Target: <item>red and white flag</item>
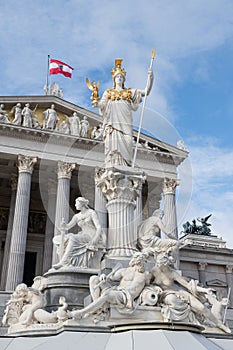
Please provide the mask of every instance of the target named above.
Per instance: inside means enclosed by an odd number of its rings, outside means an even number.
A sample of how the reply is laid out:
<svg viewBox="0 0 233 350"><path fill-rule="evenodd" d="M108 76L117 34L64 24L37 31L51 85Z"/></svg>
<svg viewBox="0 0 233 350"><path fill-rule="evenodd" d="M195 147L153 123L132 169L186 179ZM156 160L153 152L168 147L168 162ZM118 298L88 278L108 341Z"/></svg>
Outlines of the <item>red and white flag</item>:
<svg viewBox="0 0 233 350"><path fill-rule="evenodd" d="M72 71L75 69L73 68L67 64L58 60L52 59L50 59L49 64L49 74L62 74L67 77L71 78L72 76Z"/></svg>

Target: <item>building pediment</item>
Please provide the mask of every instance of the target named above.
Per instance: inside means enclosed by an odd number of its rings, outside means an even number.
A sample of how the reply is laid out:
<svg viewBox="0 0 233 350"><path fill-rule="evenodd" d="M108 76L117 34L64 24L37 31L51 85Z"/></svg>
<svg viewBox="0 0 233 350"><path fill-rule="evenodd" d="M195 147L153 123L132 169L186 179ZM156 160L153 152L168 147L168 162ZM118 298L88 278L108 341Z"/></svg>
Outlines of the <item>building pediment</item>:
<svg viewBox="0 0 233 350"><path fill-rule="evenodd" d="M212 279L214 280L210 280L206 282L207 287L208 286L223 287L227 287L227 286L226 282L222 281L218 279Z"/></svg>

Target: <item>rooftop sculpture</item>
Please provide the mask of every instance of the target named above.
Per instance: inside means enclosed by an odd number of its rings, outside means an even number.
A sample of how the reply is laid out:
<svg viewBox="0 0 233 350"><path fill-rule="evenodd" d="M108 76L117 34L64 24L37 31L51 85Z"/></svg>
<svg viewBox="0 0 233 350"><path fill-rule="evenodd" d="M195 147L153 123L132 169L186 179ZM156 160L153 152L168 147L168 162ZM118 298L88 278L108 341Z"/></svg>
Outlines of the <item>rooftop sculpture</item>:
<svg viewBox="0 0 233 350"><path fill-rule="evenodd" d="M211 235L211 230L210 228L211 224L207 222L208 220L212 215L213 214L211 214L206 217L202 218L197 218L197 221L201 223L201 225L198 225L196 221L196 219L192 220L192 223L188 222L188 221L184 224L183 225L183 229L182 233L187 234L192 234L207 235L207 236Z"/></svg>

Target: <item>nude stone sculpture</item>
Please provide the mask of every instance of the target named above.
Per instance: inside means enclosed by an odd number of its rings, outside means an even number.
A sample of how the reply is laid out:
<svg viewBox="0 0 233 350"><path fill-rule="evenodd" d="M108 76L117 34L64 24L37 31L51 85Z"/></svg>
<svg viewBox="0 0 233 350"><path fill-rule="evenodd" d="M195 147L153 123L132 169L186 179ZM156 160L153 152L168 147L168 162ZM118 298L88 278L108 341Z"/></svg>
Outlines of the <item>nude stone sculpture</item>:
<svg viewBox="0 0 233 350"><path fill-rule="evenodd" d="M93 302L81 310L72 311L69 316L74 318L79 319L91 313L95 313L101 311L110 306L114 306L120 309L125 309L131 312L135 309L135 301L139 296L143 290L146 285L149 285L151 277L151 274L145 270L145 264L146 260L144 255L141 253L136 253L132 258L129 263L129 267L120 269L110 276L110 281L119 281L118 286L114 287L104 284L102 288L99 287L95 288L98 280L96 275L97 279L91 279L90 284L91 284L90 289L92 291ZM106 277L103 273L99 279L106 281Z"/></svg>
<svg viewBox="0 0 233 350"><path fill-rule="evenodd" d="M168 232L162 221L163 214L162 210L158 209L154 211L151 217L145 220L139 225L138 230L138 246L140 250L151 255L155 255L162 252L166 252L170 254L175 260L177 255L177 251L183 244L177 240L173 235ZM162 239L159 237L161 230L170 238Z"/></svg>

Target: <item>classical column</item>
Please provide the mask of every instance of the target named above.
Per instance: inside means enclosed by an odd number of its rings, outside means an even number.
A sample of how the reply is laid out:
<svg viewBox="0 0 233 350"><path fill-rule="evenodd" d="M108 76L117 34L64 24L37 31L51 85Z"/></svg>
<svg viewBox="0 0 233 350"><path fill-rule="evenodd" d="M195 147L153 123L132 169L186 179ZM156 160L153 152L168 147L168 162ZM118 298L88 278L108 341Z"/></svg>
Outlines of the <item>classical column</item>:
<svg viewBox="0 0 233 350"><path fill-rule="evenodd" d="M228 289L227 293L229 293L229 289L230 291L230 297L229 295L230 305L228 306L233 307L233 276L232 278L233 266L231 265L226 265L226 278Z"/></svg>
<svg viewBox="0 0 233 350"><path fill-rule="evenodd" d="M203 262L199 262L198 265L199 277L199 281L202 285L204 288L206 285L206 267L208 264Z"/></svg>
<svg viewBox="0 0 233 350"><path fill-rule="evenodd" d="M69 218L69 210L70 188L70 182L72 174L72 172L75 167L75 163L70 163L59 161L58 164L57 171L58 177L57 192L56 207L55 222L55 226L54 235L58 235L60 234L60 230L59 230L62 220L64 219L66 223L68 222ZM53 247L53 251L52 264L56 264L58 261L58 256L55 247Z"/></svg>
<svg viewBox="0 0 233 350"><path fill-rule="evenodd" d="M139 231L138 230L138 227L139 225L142 221L142 182L139 186L138 191L138 197L136 199L136 204L134 216L135 216L134 220L135 232Z"/></svg>
<svg viewBox="0 0 233 350"><path fill-rule="evenodd" d="M164 183L163 191L164 195L164 224L168 232L172 234L174 237L178 238L177 222L176 205L175 194L176 190L176 186L179 185L179 180L175 179L164 178Z"/></svg>
<svg viewBox="0 0 233 350"><path fill-rule="evenodd" d="M139 173L112 168L100 170L96 175L96 180L97 186L101 188L103 194L107 200L106 206L108 211L108 234L107 251L108 257L130 257L136 251L137 233L135 230L135 219L134 212L136 205L136 200L139 194L139 190L141 187L141 183L145 181L145 175L141 172L137 172Z"/></svg>
<svg viewBox="0 0 233 350"><path fill-rule="evenodd" d="M48 184L48 191L47 212L46 226L45 233L44 249L43 264L43 273L47 272L51 267L52 263L52 257L53 245L52 241L54 234L55 213L56 205L56 192L57 194L56 187L56 183L53 179L49 179Z"/></svg>
<svg viewBox="0 0 233 350"><path fill-rule="evenodd" d="M95 210L97 213L97 214L102 228L105 232L107 236L108 215L107 209L106 206L107 202L100 187L98 187L98 183L97 179L98 177L98 173L99 169L96 169L95 182Z"/></svg>
<svg viewBox="0 0 233 350"><path fill-rule="evenodd" d="M6 290L12 291L23 280L24 264L26 246L27 232L30 199L31 179L32 174L34 165L37 161L37 158L23 155L18 155L18 171L19 173L14 216L10 248L9 257L9 261L6 282Z"/></svg>
<svg viewBox="0 0 233 350"><path fill-rule="evenodd" d="M7 230L5 243L4 250L4 254L2 267L1 282L1 290L5 290L7 271L8 267L9 255L11 240L12 235L12 231L14 215L15 208L16 194L18 177L16 174L12 174L10 179L11 183L11 193L10 208L9 213Z"/></svg>

